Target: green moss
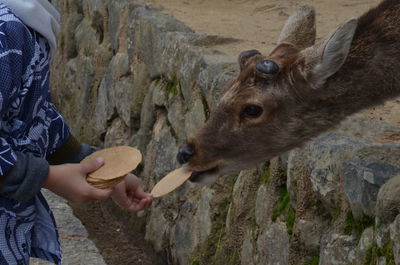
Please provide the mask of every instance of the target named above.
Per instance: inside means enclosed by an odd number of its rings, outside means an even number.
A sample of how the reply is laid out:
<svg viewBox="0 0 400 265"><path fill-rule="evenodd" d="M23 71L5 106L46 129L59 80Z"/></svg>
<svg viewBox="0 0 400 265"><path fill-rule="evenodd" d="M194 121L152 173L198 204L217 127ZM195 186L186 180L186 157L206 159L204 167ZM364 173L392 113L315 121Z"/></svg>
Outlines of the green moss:
<svg viewBox="0 0 400 265"><path fill-rule="evenodd" d="M346 216L344 227L344 233L347 235L353 234L353 233L359 237L360 237L363 231L367 228L373 225L374 225L374 219L370 217L364 216L360 218L360 220L355 221L352 212L348 212Z"/></svg>
<svg viewBox="0 0 400 265"><path fill-rule="evenodd" d="M381 248L379 248L375 242L372 245L367 251L365 258L365 260L364 265L373 265L377 264L379 257L385 257L387 265L395 265L394 256L393 254L392 243L390 240L386 245Z"/></svg>
<svg viewBox="0 0 400 265"><path fill-rule="evenodd" d="M270 177L270 173L269 166L268 164L263 166L262 177L263 183L267 183Z"/></svg>
<svg viewBox="0 0 400 265"><path fill-rule="evenodd" d="M231 203L232 198L227 196L218 206L218 210L214 217L213 226L210 235L207 239L204 249L198 258L199 264L218 264L218 257L224 257L226 262L225 248L223 248L222 239L225 234L225 222L228 212L230 203Z"/></svg>
<svg viewBox="0 0 400 265"><path fill-rule="evenodd" d="M337 206L335 212L335 213L332 219L331 220L331 225L339 219L342 214L342 210L340 206Z"/></svg>
<svg viewBox="0 0 400 265"><path fill-rule="evenodd" d="M64 34L61 34L59 44L60 42L60 47L62 55L64 52L65 42L65 38Z"/></svg>
<svg viewBox="0 0 400 265"><path fill-rule="evenodd" d="M191 265L200 265L200 261L196 258L192 260Z"/></svg>
<svg viewBox="0 0 400 265"><path fill-rule="evenodd" d="M277 206L274 210L272 214L272 220L275 221L276 221L277 217L281 216L287 207L290 201L290 199L288 191L286 187L281 190L280 198Z"/></svg>
<svg viewBox="0 0 400 265"><path fill-rule="evenodd" d="M275 221L279 216L283 216L285 221L286 221L287 231L289 235L292 235L295 221L295 215L296 217L295 210L291 207L290 202L290 197L286 186L284 186L281 191L279 201L277 206L273 211L272 216L272 220Z"/></svg>
<svg viewBox="0 0 400 265"><path fill-rule="evenodd" d="M294 209L291 207L289 207L286 219L287 221L286 226L287 224L287 231L289 235L291 235L293 234L293 230L295 222L295 217L296 217Z"/></svg>
<svg viewBox="0 0 400 265"><path fill-rule="evenodd" d="M229 259L228 263L226 264L236 264L240 263L240 260L238 252L233 252Z"/></svg>
<svg viewBox="0 0 400 265"><path fill-rule="evenodd" d="M305 265L318 265L319 263L319 257L313 257L310 262Z"/></svg>
<svg viewBox="0 0 400 265"><path fill-rule="evenodd" d="M167 101L170 97L177 96L179 93L179 85L180 87L179 81L176 75L174 75L168 83L166 87L166 89L167 93L165 95Z"/></svg>
<svg viewBox="0 0 400 265"><path fill-rule="evenodd" d="M355 226L355 222L353 216L351 212L348 212L345 221L344 228L344 232L346 235L350 235L352 233Z"/></svg>

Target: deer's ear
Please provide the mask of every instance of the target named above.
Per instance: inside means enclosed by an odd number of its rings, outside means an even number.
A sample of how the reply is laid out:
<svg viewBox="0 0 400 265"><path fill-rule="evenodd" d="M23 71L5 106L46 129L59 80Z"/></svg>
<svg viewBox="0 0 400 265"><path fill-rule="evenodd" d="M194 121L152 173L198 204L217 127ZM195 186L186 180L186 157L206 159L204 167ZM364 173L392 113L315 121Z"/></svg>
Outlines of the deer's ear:
<svg viewBox="0 0 400 265"><path fill-rule="evenodd" d="M358 22L356 19L351 19L344 23L335 30L326 38L319 43L312 47L310 47L303 51L305 55L306 64L312 66L311 81L316 89L323 86L328 78L339 70L347 58Z"/></svg>
<svg viewBox="0 0 400 265"><path fill-rule="evenodd" d="M303 49L308 47L314 45L316 36L315 16L315 12L314 7L307 5L302 6L289 17L287 21L282 30L278 39L278 44L280 43L287 42L295 45L298 49Z"/></svg>

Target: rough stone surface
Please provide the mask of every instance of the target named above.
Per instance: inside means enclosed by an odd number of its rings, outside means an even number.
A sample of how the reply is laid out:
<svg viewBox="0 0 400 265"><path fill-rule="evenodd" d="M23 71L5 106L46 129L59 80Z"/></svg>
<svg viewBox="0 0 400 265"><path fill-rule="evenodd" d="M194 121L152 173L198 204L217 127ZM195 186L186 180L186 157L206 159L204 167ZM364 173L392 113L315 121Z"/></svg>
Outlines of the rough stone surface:
<svg viewBox="0 0 400 265"><path fill-rule="evenodd" d="M343 165L342 173L344 180L345 191L351 205L353 214L356 218L364 215L375 216L375 208L378 192L381 186L388 180L394 176L400 174L400 165L399 160L395 158L400 156L400 146L373 146L369 147L365 147L354 153L352 159ZM387 200L391 198L383 198Z"/></svg>
<svg viewBox="0 0 400 265"><path fill-rule="evenodd" d="M193 105L187 113L186 112L185 119L185 130L187 133L188 137L193 136L196 132L204 123L206 119L204 111L204 106L201 100L199 99L195 101Z"/></svg>
<svg viewBox="0 0 400 265"><path fill-rule="evenodd" d="M167 244L167 234L169 226L168 221L163 215L163 213L160 207L161 206L153 206L152 209L149 219L149 221L146 226L146 235L145 239L153 244L155 251L162 252L165 247Z"/></svg>
<svg viewBox="0 0 400 265"><path fill-rule="evenodd" d="M170 242L173 242L174 246L172 255L175 263L180 264L189 264L191 254L194 250L199 242L199 239L194 229L195 225L192 221L193 213L195 210L195 204L189 201L183 203L180 210L182 218L174 225L173 230L171 237Z"/></svg>
<svg viewBox="0 0 400 265"><path fill-rule="evenodd" d="M298 232L299 238L300 241L304 244L307 249L315 253L316 252L318 253L321 241L321 237L326 227L323 223L322 221L317 218L313 219L315 220L303 220L305 219L299 220L296 224L296 228Z"/></svg>
<svg viewBox="0 0 400 265"><path fill-rule="evenodd" d="M241 263L239 264L246 265L254 265L255 263L255 255L256 251L255 246L255 239L254 241L252 230L248 229L245 234L244 237L240 255L241 259Z"/></svg>
<svg viewBox="0 0 400 265"><path fill-rule="evenodd" d="M358 243L356 251L356 264L364 264L365 260L365 255L366 257L367 252L370 248L374 242L374 231L372 227L365 229L362 234Z"/></svg>
<svg viewBox="0 0 400 265"><path fill-rule="evenodd" d="M288 264L289 244L289 238L287 233L285 224L275 223L266 229L258 236L257 243L258 254L257 257L257 264L260 265L268 264L275 265L284 265Z"/></svg>
<svg viewBox="0 0 400 265"><path fill-rule="evenodd" d="M211 213L210 204L211 201L213 196L213 192L212 190L208 188L204 188L202 191L200 200L198 203L198 207L196 211L195 217L195 222L199 234L199 238L200 244L204 244L208 236L210 235L212 226L211 218L210 213Z"/></svg>
<svg viewBox="0 0 400 265"><path fill-rule="evenodd" d="M377 197L376 212L376 216L379 223L391 223L396 217L400 212L400 175L397 175L386 182L380 189Z"/></svg>
<svg viewBox="0 0 400 265"><path fill-rule="evenodd" d="M268 193L267 189L265 185L261 185L258 189L257 193L255 209L255 217L257 225L261 227L267 225L271 224L271 214L272 208L270 204L269 202L268 204Z"/></svg>
<svg viewBox="0 0 400 265"><path fill-rule="evenodd" d="M331 232L325 236L322 240L321 245L322 243L321 249L319 265L338 265L351 264L355 262L356 258L356 250L355 246L357 240L355 236L342 235L335 232Z"/></svg>
<svg viewBox="0 0 400 265"><path fill-rule="evenodd" d="M394 221L390 226L390 237L393 243L392 242L392 247L396 265L400 264L400 215L398 215Z"/></svg>

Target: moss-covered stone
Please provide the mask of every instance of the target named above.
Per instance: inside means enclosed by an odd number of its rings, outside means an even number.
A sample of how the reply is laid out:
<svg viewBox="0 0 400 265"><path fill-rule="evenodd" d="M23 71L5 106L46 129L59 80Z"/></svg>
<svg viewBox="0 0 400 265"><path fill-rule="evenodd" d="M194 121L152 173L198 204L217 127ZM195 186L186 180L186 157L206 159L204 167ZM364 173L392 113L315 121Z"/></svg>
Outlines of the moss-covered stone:
<svg viewBox="0 0 400 265"><path fill-rule="evenodd" d="M350 235L354 233L359 239L362 233L366 228L371 226L375 223L373 218L365 216L361 217L360 220L356 221L353 216L352 212L348 212L346 216L346 217L343 230L346 235Z"/></svg>
<svg viewBox="0 0 400 265"><path fill-rule="evenodd" d="M277 218L281 216L286 221L287 231L289 235L292 235L296 216L295 210L291 207L290 202L290 197L287 189L285 185L281 191L278 203L272 214L272 221L276 221Z"/></svg>
<svg viewBox="0 0 400 265"><path fill-rule="evenodd" d="M319 257L314 257L310 260L311 261L306 264L307 265L318 265L319 263Z"/></svg>
<svg viewBox="0 0 400 265"><path fill-rule="evenodd" d="M165 99L167 102L170 97L172 97L177 96L180 92L180 83L176 75L174 75L168 83L166 87L167 94L166 92L165 97L166 97Z"/></svg>
<svg viewBox="0 0 400 265"><path fill-rule="evenodd" d="M364 265L375 265L380 257L385 257L386 263L386 265L395 265L394 256L393 254L392 243L390 240L388 243L381 248L379 248L377 244L374 242L372 246L368 249L366 254L365 259Z"/></svg>
<svg viewBox="0 0 400 265"><path fill-rule="evenodd" d="M263 183L267 183L270 177L270 172L269 163L265 163L264 165L263 163L262 170L262 179Z"/></svg>

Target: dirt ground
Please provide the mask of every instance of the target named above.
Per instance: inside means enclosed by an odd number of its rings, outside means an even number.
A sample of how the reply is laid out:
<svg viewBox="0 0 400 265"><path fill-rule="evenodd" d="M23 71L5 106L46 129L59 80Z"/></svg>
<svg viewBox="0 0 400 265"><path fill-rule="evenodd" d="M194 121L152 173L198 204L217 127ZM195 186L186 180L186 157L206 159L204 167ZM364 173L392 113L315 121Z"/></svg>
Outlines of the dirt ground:
<svg viewBox="0 0 400 265"><path fill-rule="evenodd" d="M262 52L267 53L274 47L281 29L290 14L300 6L304 4L309 4L315 7L317 16L317 39L323 37L344 21L353 17L357 17L381 1L379 0L303 0L299 1L291 0L146 0L160 8L163 13L170 15L182 21L196 32L233 38L240 40L240 41L213 47L211 47L230 55L237 56L242 50L257 49ZM384 105L363 111L361 114L395 124L400 125L400 98L388 102Z"/></svg>
<svg viewBox="0 0 400 265"><path fill-rule="evenodd" d="M149 246L140 235L134 233L125 220L119 218L112 212L111 208L112 202L97 201L83 204L69 204L72 206L74 213L81 221L89 233L89 237L96 245L105 261L109 265L153 265L162 264L160 258L156 256Z"/></svg>

